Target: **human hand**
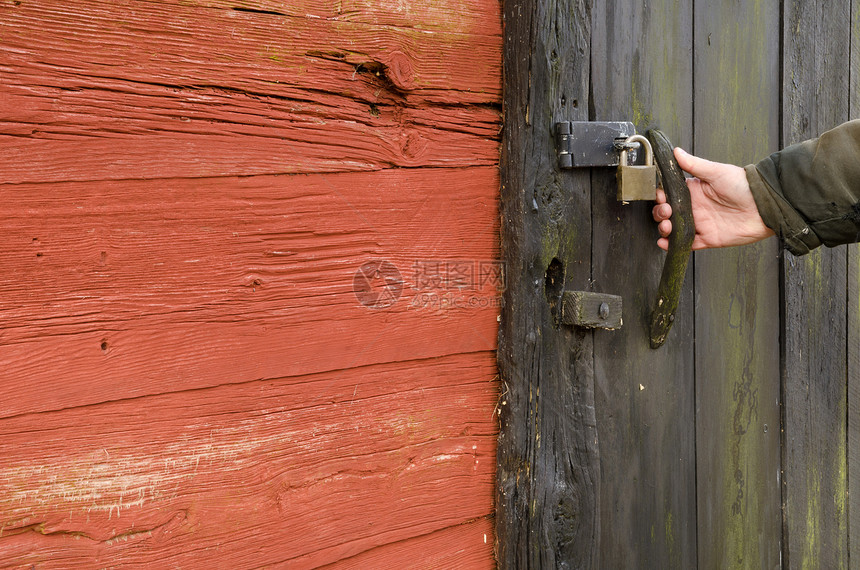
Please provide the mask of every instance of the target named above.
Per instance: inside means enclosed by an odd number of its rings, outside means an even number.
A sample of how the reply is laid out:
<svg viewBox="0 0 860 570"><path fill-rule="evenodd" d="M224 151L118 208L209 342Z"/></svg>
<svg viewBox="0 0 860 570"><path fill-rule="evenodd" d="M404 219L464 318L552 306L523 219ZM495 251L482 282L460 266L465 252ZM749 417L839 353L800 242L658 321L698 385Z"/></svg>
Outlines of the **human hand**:
<svg viewBox="0 0 860 570"><path fill-rule="evenodd" d="M692 246L694 250L742 245L758 241L775 234L763 222L751 193L744 169L737 166L709 161L689 154L679 148L674 148L674 155L682 169L696 177L686 180L690 194L696 233ZM652 211L653 218L658 224L660 238L657 243L664 250L668 250L668 237L672 230L671 218L672 210L662 189L657 189L657 202Z"/></svg>

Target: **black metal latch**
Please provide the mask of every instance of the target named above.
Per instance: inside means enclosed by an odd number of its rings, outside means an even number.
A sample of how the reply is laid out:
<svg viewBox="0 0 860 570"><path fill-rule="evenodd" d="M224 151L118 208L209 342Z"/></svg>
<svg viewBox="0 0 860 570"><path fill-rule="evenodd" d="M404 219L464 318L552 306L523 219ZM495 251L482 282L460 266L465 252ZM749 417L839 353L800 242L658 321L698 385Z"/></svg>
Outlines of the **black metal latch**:
<svg viewBox="0 0 860 570"><path fill-rule="evenodd" d="M632 122L610 122L566 121L555 124L558 160L559 168L566 169L588 167L596 167L615 166L619 165L621 145L625 139L636 134L635 127ZM635 163L635 148L631 148L631 158Z"/></svg>

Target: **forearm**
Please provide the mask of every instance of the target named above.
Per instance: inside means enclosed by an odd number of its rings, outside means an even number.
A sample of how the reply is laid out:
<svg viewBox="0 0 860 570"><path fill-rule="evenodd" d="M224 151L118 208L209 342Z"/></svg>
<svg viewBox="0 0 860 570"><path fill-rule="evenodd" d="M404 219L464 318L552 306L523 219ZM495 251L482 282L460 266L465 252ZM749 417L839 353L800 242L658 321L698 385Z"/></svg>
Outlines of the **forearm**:
<svg viewBox="0 0 860 570"><path fill-rule="evenodd" d="M750 188L762 219L784 242L789 250L796 255L802 255L823 243L830 247L842 244L860 241L860 119L839 126L816 139L790 146L745 169Z"/></svg>

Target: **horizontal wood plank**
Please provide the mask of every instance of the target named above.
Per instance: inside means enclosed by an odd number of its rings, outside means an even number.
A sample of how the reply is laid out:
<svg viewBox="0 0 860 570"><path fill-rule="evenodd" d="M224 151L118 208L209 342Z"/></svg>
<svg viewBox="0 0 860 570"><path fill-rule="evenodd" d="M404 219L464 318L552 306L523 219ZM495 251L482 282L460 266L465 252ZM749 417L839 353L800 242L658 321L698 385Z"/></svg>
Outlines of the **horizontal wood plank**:
<svg viewBox="0 0 860 570"><path fill-rule="evenodd" d="M501 4L496 0L435 0L431 2L404 2L400 0L340 0L336 2L324 0L187 0L183 4L241 10L271 12L298 17L319 18L341 22L356 22L468 34L500 35Z"/></svg>
<svg viewBox="0 0 860 570"><path fill-rule="evenodd" d="M495 568L493 549L492 518L486 517L397 543L383 546L325 567L323 570L364 570L374 568L396 568L400 570L432 570L444 568L459 569Z"/></svg>
<svg viewBox="0 0 860 570"><path fill-rule="evenodd" d="M387 92L450 92L448 100L455 103L496 101L500 93L500 22L495 20L496 35L401 29L382 25L222 9L212 9L187 2L135 2L128 0L106 3L90 0L72 0L60 6L48 0L2 3L3 64L65 74L179 86L214 85L277 95L280 90L296 86L338 93L355 89L352 75L364 73L375 80L388 82ZM435 98L445 98L444 93L437 93Z"/></svg>
<svg viewBox="0 0 860 570"><path fill-rule="evenodd" d="M0 166L0 183L219 176L306 172L372 170L395 166L464 166L497 163L500 85L500 36L425 30L190 5L185 2L132 2L106 3L81 0L59 6L52 2L0 3L0 66L5 80L0 84L0 133L5 159Z"/></svg>
<svg viewBox="0 0 860 570"><path fill-rule="evenodd" d="M59 86L30 86L44 77L36 72L30 76L16 74L18 85L0 84L0 134L6 159L0 166L0 183L13 183L162 178L181 178L288 173L378 170L383 168L428 166L457 167L495 164L498 160L499 111L491 107L436 105L429 107L408 107L401 104L358 100L342 95L304 94L305 100L220 92L218 88L173 88L149 85L122 89L111 81L61 81Z"/></svg>
<svg viewBox="0 0 860 570"><path fill-rule="evenodd" d="M497 170L489 167L459 170L398 170L353 174L166 181L20 186L6 192L0 218L0 249L6 269L0 277L0 358L4 363L4 397L0 403L0 417L171 391L338 369L374 363L495 349L499 291L498 258ZM354 287L355 274L364 262L379 259L390 261L402 274L402 296L390 308L374 309L361 304Z"/></svg>
<svg viewBox="0 0 860 570"><path fill-rule="evenodd" d="M359 368L341 372L227 386L207 390L163 395L42 414L29 414L0 422L0 557L5 563L53 568L107 566L125 562L187 565L229 560L232 568L288 562L291 568L311 568L349 558L378 547L445 529L463 522L488 516L492 509L496 397L493 351L433 360ZM486 562L487 547L477 543L475 552Z"/></svg>

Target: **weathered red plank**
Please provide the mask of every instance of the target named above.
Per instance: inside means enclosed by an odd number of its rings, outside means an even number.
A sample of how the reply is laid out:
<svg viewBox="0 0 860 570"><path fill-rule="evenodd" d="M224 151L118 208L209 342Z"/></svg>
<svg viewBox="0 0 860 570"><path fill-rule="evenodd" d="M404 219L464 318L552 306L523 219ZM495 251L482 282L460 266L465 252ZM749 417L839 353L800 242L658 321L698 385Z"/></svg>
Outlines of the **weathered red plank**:
<svg viewBox="0 0 860 570"><path fill-rule="evenodd" d="M299 17L310 17L347 22L360 22L381 25L418 28L424 30L433 30L471 34L499 35L501 18L500 3L496 0L435 0L431 2L406 2L399 0L341 0L334 2L327 0L193 0L193 5L249 10L272 11Z"/></svg>
<svg viewBox="0 0 860 570"><path fill-rule="evenodd" d="M387 94L396 93L450 91L433 95L458 104L469 102L496 102L500 93L500 36L397 28L389 26L191 6L186 2L137 2L125 0L107 3L90 0L72 0L61 5L49 0L35 0L0 4L0 30L4 34L2 65L77 76L176 86L215 85L274 95L292 87L336 93L350 92L356 88L355 75L364 74L390 83Z"/></svg>
<svg viewBox="0 0 860 570"><path fill-rule="evenodd" d="M496 389L492 351L425 361L375 366L327 374L226 386L189 393L169 394L50 413L26 415L0 421L0 559L9 564L67 568L121 563L202 564L229 559L231 568L290 562L290 568L311 568L489 515L492 507ZM485 545L478 544L475 552L487 554Z"/></svg>
<svg viewBox="0 0 860 570"><path fill-rule="evenodd" d="M116 81L64 79L51 86L32 86L44 77L37 74L16 74L16 84L0 83L0 129L5 159L0 165L0 181L7 183L244 175L275 173L358 171L392 167L494 165L498 160L498 111L480 106L438 106L414 108L391 102L360 101L350 97L330 94L302 95L312 101L221 92L216 88L173 88L156 85L119 86Z"/></svg>
<svg viewBox="0 0 860 570"><path fill-rule="evenodd" d="M190 5L186 2L94 2L83 0L70 3L34 2L0 4L0 66L5 78L0 84L0 127L5 159L0 166L0 183L84 180L190 177L378 169L393 166L465 166L496 163L499 114L492 106L500 100L500 37L456 31L434 31L322 19L311 14L302 17ZM415 7L414 17L429 11L441 17L441 11Z"/></svg>
<svg viewBox="0 0 860 570"><path fill-rule="evenodd" d="M0 251L5 263L0 279L0 359L4 364L4 397L0 403L0 416L73 406L175 390L345 368L357 365L494 349L496 340L497 282L479 282L480 271L498 269L491 261L497 258L497 171L491 167L459 170L398 170L353 174L188 180L5 186L0 214ZM399 268L404 281L402 297L390 308L375 311L360 304L353 288L354 275L363 262L386 258ZM426 281L438 261L464 263L473 270L474 288Z"/></svg>
<svg viewBox="0 0 860 570"><path fill-rule="evenodd" d="M493 534L492 518L486 517L419 537L377 548L362 554L325 567L325 570L363 570L381 568L395 568L401 570L457 569L496 568L493 553Z"/></svg>
<svg viewBox="0 0 860 570"><path fill-rule="evenodd" d="M224 567L376 567L413 561L419 565L492 567L490 526L497 384L493 362L498 310L495 286L433 283L432 262L465 262L474 269L496 258L501 26L497 4L489 0L423 3L299 0L281 6L276 0L115 2L35 0L0 4L0 145L0 253L6 257L0 283L0 360L3 364L0 437L0 558L8 564L63 568L122 564ZM403 273L403 296L385 311L363 307L353 291L357 267L372 259L387 259ZM448 168L382 170L394 166Z"/></svg>

